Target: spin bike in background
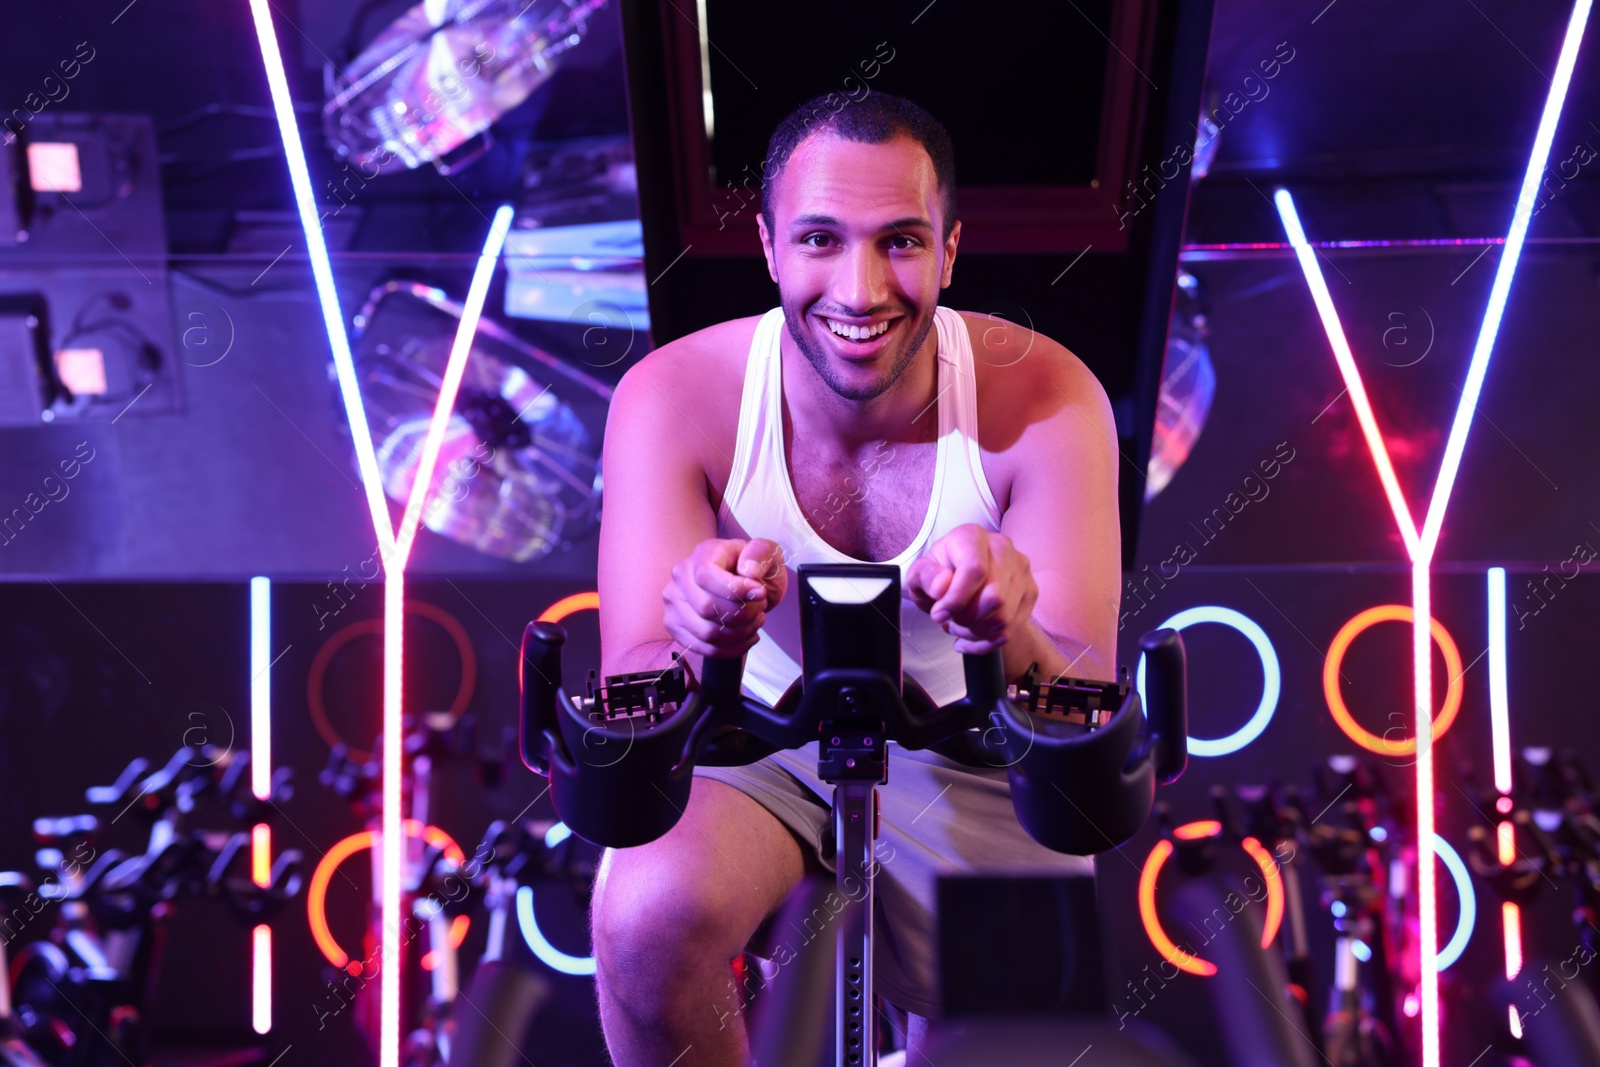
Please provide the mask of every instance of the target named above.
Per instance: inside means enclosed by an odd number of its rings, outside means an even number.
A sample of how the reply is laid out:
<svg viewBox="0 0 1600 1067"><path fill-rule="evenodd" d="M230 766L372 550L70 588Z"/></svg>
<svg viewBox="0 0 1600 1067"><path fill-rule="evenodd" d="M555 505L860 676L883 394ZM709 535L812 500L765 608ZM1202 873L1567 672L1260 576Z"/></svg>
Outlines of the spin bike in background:
<svg viewBox="0 0 1600 1067"><path fill-rule="evenodd" d="M458 1060L451 1050L457 1024L456 1003L460 990L459 948L473 903L467 891L481 872L482 855L469 858L428 835L434 780L443 765L453 761L467 762L479 783L488 788L499 786L512 741L509 726L497 743L479 744L476 722L469 716L458 721L448 712L435 711L404 716L403 744L410 768L404 791L404 819L408 828L402 864L401 907L411 915L402 932L425 931L425 941L402 952L403 967L416 960L426 981L420 985L416 971L407 971L401 982L401 1016L408 1021L401 1054L404 1067L433 1067ZM342 970L326 969L328 987L341 1011L348 993L356 1026L375 1053L379 1043L380 983L373 980L381 969L380 948L382 941L380 886L373 881L363 959L349 961ZM381 743L375 743L366 761L357 761L347 745L335 744L319 780L348 802L378 840L381 835Z"/></svg>
<svg viewBox="0 0 1600 1067"><path fill-rule="evenodd" d="M1175 630L1155 631L1140 642L1150 661L1148 719L1128 683L1062 682L1016 691L1028 710L1007 689L1000 652L963 658L967 696L941 708L901 669L899 569L879 564L806 565L798 569L804 671L774 706L741 694L742 660L708 658L698 688L690 688L681 661L664 671L614 676L576 700L560 685L564 629L536 621L525 630L522 652L522 759L548 779L556 811L577 835L607 847L633 847L657 839L673 827L688 804L694 766L743 764L818 740L818 777L832 785L838 895L843 897L832 965L823 967L824 952L801 954L793 1010L776 1016L782 1039L756 1034L761 1049L777 1051L762 1064L814 1064L829 997L816 994L818 981L832 985L833 1041L826 1058L839 1067L872 1067L879 1047L874 1007L872 927L877 788L888 781L887 742L932 750L971 767L1005 768L1017 817L1032 838L1055 851L1083 856L1113 848L1135 835L1149 815L1157 782L1174 781L1187 762L1183 646ZM1096 1051L1082 1067L1103 1063L1158 1066L1169 1062L1102 1019L1078 1018L1031 1028L1022 1022L954 1025L940 1035L939 1067L1059 1061L1065 1040L1087 1040ZM1081 969L1098 957L1098 946L1082 946L1063 965ZM1070 974L1066 984L1101 985L1101 975ZM1114 708L1102 698L1108 691L1121 698ZM800 896L818 889L803 882Z"/></svg>
<svg viewBox="0 0 1600 1067"><path fill-rule="evenodd" d="M179 900L188 897L220 898L246 926L266 921L299 891L301 853L291 850L278 856L263 887L251 877L249 830L195 830L191 816L204 803L224 807L245 827L270 819L272 804L251 794L247 754L184 747L154 773L145 759L134 759L112 785L89 788L85 797L91 805L133 815L149 835L144 852L133 856L116 849L95 849L103 827L95 815L35 819L36 863L50 874L25 896L26 914L56 904L48 935L18 949L0 986L0 1007L15 1010L0 1012L0 1064L33 1066L19 1046L53 1067L116 1067L148 1063L149 1027L145 1019L158 982L162 942ZM291 792L291 768L274 773L272 801L283 802ZM16 896L26 880L12 872L0 872L0 899Z"/></svg>
<svg viewBox="0 0 1600 1067"><path fill-rule="evenodd" d="M1509 824L1510 838L1503 845L1485 825L1471 828L1468 861L1473 871L1505 903L1516 904L1521 916L1521 936L1528 941L1519 975L1494 990L1494 1000L1502 1013L1509 1007L1517 1013L1519 1039L1506 1041L1510 1049L1528 1054L1539 1067L1590 1067L1600 1063L1600 963L1600 930L1600 795L1574 752L1532 747L1521 750L1509 805L1495 791L1476 789L1480 812L1496 811ZM1539 944L1535 910L1548 887L1559 885L1569 892L1574 939L1556 948ZM1501 1029L1510 1024L1509 1016L1501 1015Z"/></svg>

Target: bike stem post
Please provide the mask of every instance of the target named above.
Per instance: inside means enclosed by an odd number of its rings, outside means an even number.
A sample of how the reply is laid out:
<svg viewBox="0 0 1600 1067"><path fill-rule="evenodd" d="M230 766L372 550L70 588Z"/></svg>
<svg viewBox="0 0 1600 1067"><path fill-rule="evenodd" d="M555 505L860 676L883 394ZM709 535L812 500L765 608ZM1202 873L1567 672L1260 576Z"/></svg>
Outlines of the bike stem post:
<svg viewBox="0 0 1600 1067"><path fill-rule="evenodd" d="M873 995L873 931L875 846L878 830L878 786L887 782L886 736L882 722L823 722L819 741L818 778L834 785L833 810L835 845L836 888L845 905L837 918L837 973L835 1000L835 1067L875 1067L877 1060L877 1029ZM854 692L847 688L840 694L848 708L853 702Z"/></svg>

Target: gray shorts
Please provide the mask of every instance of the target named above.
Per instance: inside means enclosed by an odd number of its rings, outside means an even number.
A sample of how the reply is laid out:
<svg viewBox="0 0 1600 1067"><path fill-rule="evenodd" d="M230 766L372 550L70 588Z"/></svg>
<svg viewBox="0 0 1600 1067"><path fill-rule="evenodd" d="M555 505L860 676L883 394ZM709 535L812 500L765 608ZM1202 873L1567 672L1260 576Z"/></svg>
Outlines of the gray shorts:
<svg viewBox="0 0 1600 1067"><path fill-rule="evenodd" d="M1093 858L1058 854L1032 840L1016 819L1004 770L973 770L927 750L909 750L891 744L887 786L880 787L881 835L877 847L874 980L878 991L899 1009L934 1019L941 1016L937 962L936 879L939 874L987 872L1092 874ZM783 823L830 871L834 869L830 810L832 787L816 778L817 743L740 767L697 767L694 775L721 781L750 796Z"/></svg>

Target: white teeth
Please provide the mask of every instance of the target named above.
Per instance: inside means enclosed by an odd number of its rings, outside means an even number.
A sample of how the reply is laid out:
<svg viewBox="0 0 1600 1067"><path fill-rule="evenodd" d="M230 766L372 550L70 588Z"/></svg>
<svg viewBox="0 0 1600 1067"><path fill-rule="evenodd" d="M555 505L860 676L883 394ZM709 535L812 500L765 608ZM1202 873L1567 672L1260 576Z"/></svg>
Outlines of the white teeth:
<svg viewBox="0 0 1600 1067"><path fill-rule="evenodd" d="M887 320L864 327L845 324L829 319L825 319L831 331L837 335L845 338L858 341L873 338L885 332L891 322Z"/></svg>

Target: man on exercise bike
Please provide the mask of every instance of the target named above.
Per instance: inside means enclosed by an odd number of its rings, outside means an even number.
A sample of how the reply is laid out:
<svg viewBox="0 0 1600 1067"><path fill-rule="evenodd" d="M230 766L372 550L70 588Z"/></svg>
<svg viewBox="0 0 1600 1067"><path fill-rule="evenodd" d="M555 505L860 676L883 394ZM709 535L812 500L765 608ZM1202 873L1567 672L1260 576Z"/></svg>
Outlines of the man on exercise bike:
<svg viewBox="0 0 1600 1067"><path fill-rule="evenodd" d="M607 499L599 543L603 675L664 669L678 650L697 673L703 656L745 656L744 689L770 704L801 674L798 609L787 593L790 569L808 562L892 562L902 569L903 668L942 706L965 692L960 655L1002 649L1007 680L1017 681L1034 662L1045 677L1113 678L1120 567L1115 428L1103 387L1061 344L1008 322L938 306L939 290L950 285L961 229L954 212L954 159L947 131L923 109L903 99L874 92L835 111L812 100L780 123L770 143L758 232L781 308L707 328L658 348L626 373L615 393L605 441ZM720 1067L748 1061L743 994L729 965L804 874L832 863L827 786L817 780L814 744L743 767L700 767L683 820L657 842L606 853L595 887L592 921L601 1021L618 1067ZM894 751L878 846L877 989L911 1017L912 1056L938 1004L933 901L937 873L996 867L1090 872L1089 858L1057 855L1034 842L1016 821L1003 770L975 771L929 751ZM792 951L803 951L804 931L781 931Z"/></svg>

